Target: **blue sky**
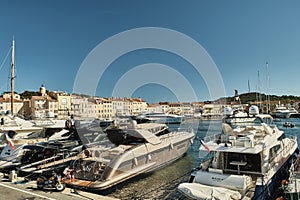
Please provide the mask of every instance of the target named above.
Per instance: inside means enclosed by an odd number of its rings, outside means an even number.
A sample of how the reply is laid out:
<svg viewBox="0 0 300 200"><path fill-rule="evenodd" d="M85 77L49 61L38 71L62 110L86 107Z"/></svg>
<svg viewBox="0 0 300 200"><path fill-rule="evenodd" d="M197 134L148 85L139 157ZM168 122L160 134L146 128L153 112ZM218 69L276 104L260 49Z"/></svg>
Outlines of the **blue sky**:
<svg viewBox="0 0 300 200"><path fill-rule="evenodd" d="M261 1L257 0L249 1L219 1L215 0L211 1L198 0L192 1L180 1L174 0L158 1L124 0L116 1L90 0L86 1L82 0L0 0L0 65L0 89L1 93L10 88L8 78L10 63L10 58L5 59L11 45L11 39L15 37L16 47L16 91L32 90L37 91L42 83L48 90L60 90L72 92L78 70L91 51L105 40L125 31L145 27L155 27L164 28L176 31L190 37L202 46L210 56L217 67L224 82L226 96L233 96L235 88L241 93L248 92L248 79L251 91L257 91L258 78L257 74L260 70L260 84L261 92L267 92L266 69L265 62L269 62L270 93L280 95L300 95L299 77L300 71L300 1L279 1L275 0ZM150 63L159 63L170 67L182 75L191 84L198 101L211 100L211 95L202 75L198 73L188 61L173 53L155 49L144 48L121 55L108 66L100 79L95 95L106 97L112 96L115 85L125 74L135 67ZM172 88L160 85L160 81L156 80L139 86L127 96L140 97L149 102L166 101L178 101L178 95L171 89L178 87L181 91L185 92L181 82L175 83ZM106 53L114 53L116 49L108 49ZM167 73L165 77L170 80L174 77ZM187 92L185 101L192 100ZM148 75L141 74L141 80ZM162 72L158 70L154 72L158 74ZM90 77L86 77L87 83ZM100 60L102 55L98 55Z"/></svg>

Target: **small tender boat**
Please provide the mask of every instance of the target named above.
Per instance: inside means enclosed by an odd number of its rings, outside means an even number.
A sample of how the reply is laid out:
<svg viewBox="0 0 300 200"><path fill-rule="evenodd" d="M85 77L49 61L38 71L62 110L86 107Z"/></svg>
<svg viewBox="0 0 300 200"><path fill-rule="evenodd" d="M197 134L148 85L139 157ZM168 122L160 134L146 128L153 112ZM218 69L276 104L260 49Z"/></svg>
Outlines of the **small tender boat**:
<svg viewBox="0 0 300 200"><path fill-rule="evenodd" d="M285 122L284 124L283 122L283 127L290 128L292 128L296 125L294 123L290 122Z"/></svg>
<svg viewBox="0 0 300 200"><path fill-rule="evenodd" d="M101 145L94 146L89 148L84 151L85 155L84 157L73 161L73 167L76 172L75 179L66 183L71 186L92 190L103 190L136 176L165 166L178 159L185 154L193 140L195 135L192 131L186 131L170 132L165 124L152 123L138 124L134 121L130 121L132 122L126 126L113 126L107 129L106 130L108 137L115 145L109 147Z"/></svg>

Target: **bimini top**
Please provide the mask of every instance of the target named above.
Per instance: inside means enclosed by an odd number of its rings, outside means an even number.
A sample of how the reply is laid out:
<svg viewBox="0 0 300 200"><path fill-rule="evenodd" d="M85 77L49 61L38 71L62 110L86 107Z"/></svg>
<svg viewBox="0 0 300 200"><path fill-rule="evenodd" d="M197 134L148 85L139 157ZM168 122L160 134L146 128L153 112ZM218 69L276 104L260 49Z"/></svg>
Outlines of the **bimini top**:
<svg viewBox="0 0 300 200"><path fill-rule="evenodd" d="M155 135L165 130L168 128L165 124L154 123L150 123L138 124L133 123L133 126L127 130L127 133L132 136L139 138L144 138L146 142L148 142L152 144L157 144L161 143L160 139Z"/></svg>
<svg viewBox="0 0 300 200"><path fill-rule="evenodd" d="M153 123L137 124L134 120L127 124L123 124L120 126L118 125L107 128L106 131L108 137L111 142L118 145L119 144L127 144L142 143L147 142L155 145L161 143L159 136L160 135L164 134L169 132L168 128L165 124Z"/></svg>
<svg viewBox="0 0 300 200"><path fill-rule="evenodd" d="M146 142L150 143L155 145L161 143L160 139L153 133L146 129L130 129L132 130L128 130L128 134L129 134L136 137L140 138L144 138Z"/></svg>

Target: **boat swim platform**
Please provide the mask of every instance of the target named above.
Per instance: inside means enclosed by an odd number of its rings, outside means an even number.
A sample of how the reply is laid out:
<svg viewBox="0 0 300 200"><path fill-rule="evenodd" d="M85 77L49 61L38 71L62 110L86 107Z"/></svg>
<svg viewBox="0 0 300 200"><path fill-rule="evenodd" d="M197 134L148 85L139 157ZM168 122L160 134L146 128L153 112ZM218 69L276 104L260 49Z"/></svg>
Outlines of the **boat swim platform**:
<svg viewBox="0 0 300 200"><path fill-rule="evenodd" d="M74 178L76 179L65 179L64 182L68 185L72 187L86 187L92 183L93 183L93 181L78 179Z"/></svg>

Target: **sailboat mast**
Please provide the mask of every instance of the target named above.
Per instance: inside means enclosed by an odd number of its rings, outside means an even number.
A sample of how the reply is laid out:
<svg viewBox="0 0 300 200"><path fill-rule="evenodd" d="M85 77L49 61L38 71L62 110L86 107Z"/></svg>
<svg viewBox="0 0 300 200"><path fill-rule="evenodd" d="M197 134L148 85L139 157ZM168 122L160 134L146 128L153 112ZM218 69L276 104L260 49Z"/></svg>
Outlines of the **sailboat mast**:
<svg viewBox="0 0 300 200"><path fill-rule="evenodd" d="M12 58L11 63L11 112L13 116L14 113L14 77L15 79L14 70L14 64L15 66L14 59L14 38L12 41L12 55L11 60Z"/></svg>
<svg viewBox="0 0 300 200"><path fill-rule="evenodd" d="M262 110L262 99L261 94L260 91L261 93L260 88L260 73L258 69L258 93L259 105L260 113Z"/></svg>
<svg viewBox="0 0 300 200"><path fill-rule="evenodd" d="M248 92L249 94L251 90L250 89L250 82L248 78Z"/></svg>
<svg viewBox="0 0 300 200"><path fill-rule="evenodd" d="M267 97L268 109L268 113L270 113L270 79L268 67L268 62L266 62L266 74L267 88Z"/></svg>

